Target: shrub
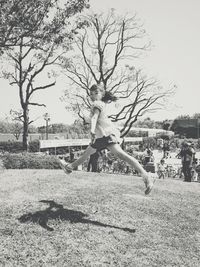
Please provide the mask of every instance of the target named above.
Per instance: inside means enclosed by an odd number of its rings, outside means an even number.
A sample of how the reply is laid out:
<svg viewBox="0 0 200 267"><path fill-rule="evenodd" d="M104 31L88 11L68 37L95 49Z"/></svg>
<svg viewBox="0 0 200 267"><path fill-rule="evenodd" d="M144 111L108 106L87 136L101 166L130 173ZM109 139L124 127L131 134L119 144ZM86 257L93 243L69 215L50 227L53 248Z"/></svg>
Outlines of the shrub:
<svg viewBox="0 0 200 267"><path fill-rule="evenodd" d="M4 141L0 142L0 150L7 152L14 153L22 152L23 150L23 146L22 142L16 141L8 141L4 142L6 141L2 142Z"/></svg>
<svg viewBox="0 0 200 267"><path fill-rule="evenodd" d="M2 157L3 164L6 169L58 169L61 167L60 166L56 157L55 156L32 154L32 153L12 154L11 154L7 153L9 154L4 154Z"/></svg>
<svg viewBox="0 0 200 267"><path fill-rule="evenodd" d="M32 140L34 141L30 141L29 144L29 152L39 152L39 140Z"/></svg>
<svg viewBox="0 0 200 267"><path fill-rule="evenodd" d="M23 152L23 146L22 142L18 141L3 141L1 142L0 143L0 150L4 151L5 152L14 153L18 153ZM39 150L39 140L34 140L29 142L29 152L38 152Z"/></svg>

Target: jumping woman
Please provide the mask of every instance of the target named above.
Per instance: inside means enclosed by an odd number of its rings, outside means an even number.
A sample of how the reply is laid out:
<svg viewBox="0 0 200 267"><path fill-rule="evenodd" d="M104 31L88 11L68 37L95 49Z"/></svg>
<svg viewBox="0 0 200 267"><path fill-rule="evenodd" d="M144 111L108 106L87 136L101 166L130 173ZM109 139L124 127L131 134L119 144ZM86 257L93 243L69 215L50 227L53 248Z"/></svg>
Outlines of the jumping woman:
<svg viewBox="0 0 200 267"><path fill-rule="evenodd" d="M92 154L96 152L107 148L115 156L120 159L128 163L130 166L138 171L142 177L145 185L145 193L146 195L150 193L153 187L155 180L150 173L147 173L137 160L133 157L129 155L124 151L122 149L120 145L120 133L119 131L108 117L106 113L106 103L118 100L115 96L109 92L106 92L102 86L98 84L98 85L94 84L90 89L90 98L93 103L91 106L91 142L84 152L82 156L78 159L71 163L67 163L63 160L60 159L60 165L63 170L68 174L72 172L75 168L83 163Z"/></svg>

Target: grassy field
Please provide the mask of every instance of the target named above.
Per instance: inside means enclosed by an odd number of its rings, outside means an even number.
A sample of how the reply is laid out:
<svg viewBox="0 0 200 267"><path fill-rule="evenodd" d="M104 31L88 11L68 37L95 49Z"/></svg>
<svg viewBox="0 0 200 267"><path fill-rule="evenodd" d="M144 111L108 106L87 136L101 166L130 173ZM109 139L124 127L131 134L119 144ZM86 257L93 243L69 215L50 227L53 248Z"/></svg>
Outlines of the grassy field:
<svg viewBox="0 0 200 267"><path fill-rule="evenodd" d="M60 170L6 170L0 173L0 266L82 266L125 266L129 267L162 266L190 266L194 267L200 266L200 183L185 183L180 180L157 180L155 187L151 195L147 197L144 194L144 188L141 178L122 175L98 174L75 172L67 176Z"/></svg>

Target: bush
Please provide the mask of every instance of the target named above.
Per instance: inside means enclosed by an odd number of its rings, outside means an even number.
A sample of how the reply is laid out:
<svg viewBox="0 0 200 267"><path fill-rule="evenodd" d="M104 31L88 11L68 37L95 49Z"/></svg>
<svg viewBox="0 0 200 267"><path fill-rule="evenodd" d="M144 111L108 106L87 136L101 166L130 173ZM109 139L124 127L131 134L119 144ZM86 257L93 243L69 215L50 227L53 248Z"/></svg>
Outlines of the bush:
<svg viewBox="0 0 200 267"><path fill-rule="evenodd" d="M29 152L39 152L39 140L32 140L34 141L30 141L29 144Z"/></svg>
<svg viewBox="0 0 200 267"><path fill-rule="evenodd" d="M22 142L18 141L4 141L0 142L0 150L5 152L14 153L19 153L23 152L23 146ZM35 141L30 141L29 144L29 152L38 152L39 150L39 140L33 140Z"/></svg>
<svg viewBox="0 0 200 267"><path fill-rule="evenodd" d="M23 150L23 146L22 142L16 141L8 141L6 142L0 142L0 150L4 151L5 152L15 153L22 152Z"/></svg>
<svg viewBox="0 0 200 267"><path fill-rule="evenodd" d="M60 166L56 157L54 156L45 155L40 155L29 153L24 153L20 154L4 154L2 157L3 164L6 169L60 169Z"/></svg>

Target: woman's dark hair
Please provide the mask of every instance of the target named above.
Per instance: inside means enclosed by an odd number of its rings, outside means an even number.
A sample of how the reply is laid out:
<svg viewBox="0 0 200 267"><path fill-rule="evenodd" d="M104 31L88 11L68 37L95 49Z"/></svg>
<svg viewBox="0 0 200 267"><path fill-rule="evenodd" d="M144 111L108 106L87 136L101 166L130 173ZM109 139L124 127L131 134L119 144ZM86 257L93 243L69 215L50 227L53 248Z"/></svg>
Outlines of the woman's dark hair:
<svg viewBox="0 0 200 267"><path fill-rule="evenodd" d="M114 94L108 91L106 91L104 96L102 97L102 101L108 103L117 101L117 97L113 95Z"/></svg>
<svg viewBox="0 0 200 267"><path fill-rule="evenodd" d="M114 94L109 91L105 91L103 87L104 86L102 86L99 84L95 84L91 86L90 91L99 91L104 92L104 94L101 100L106 103L108 103L113 102L117 100L117 97L113 95Z"/></svg>

